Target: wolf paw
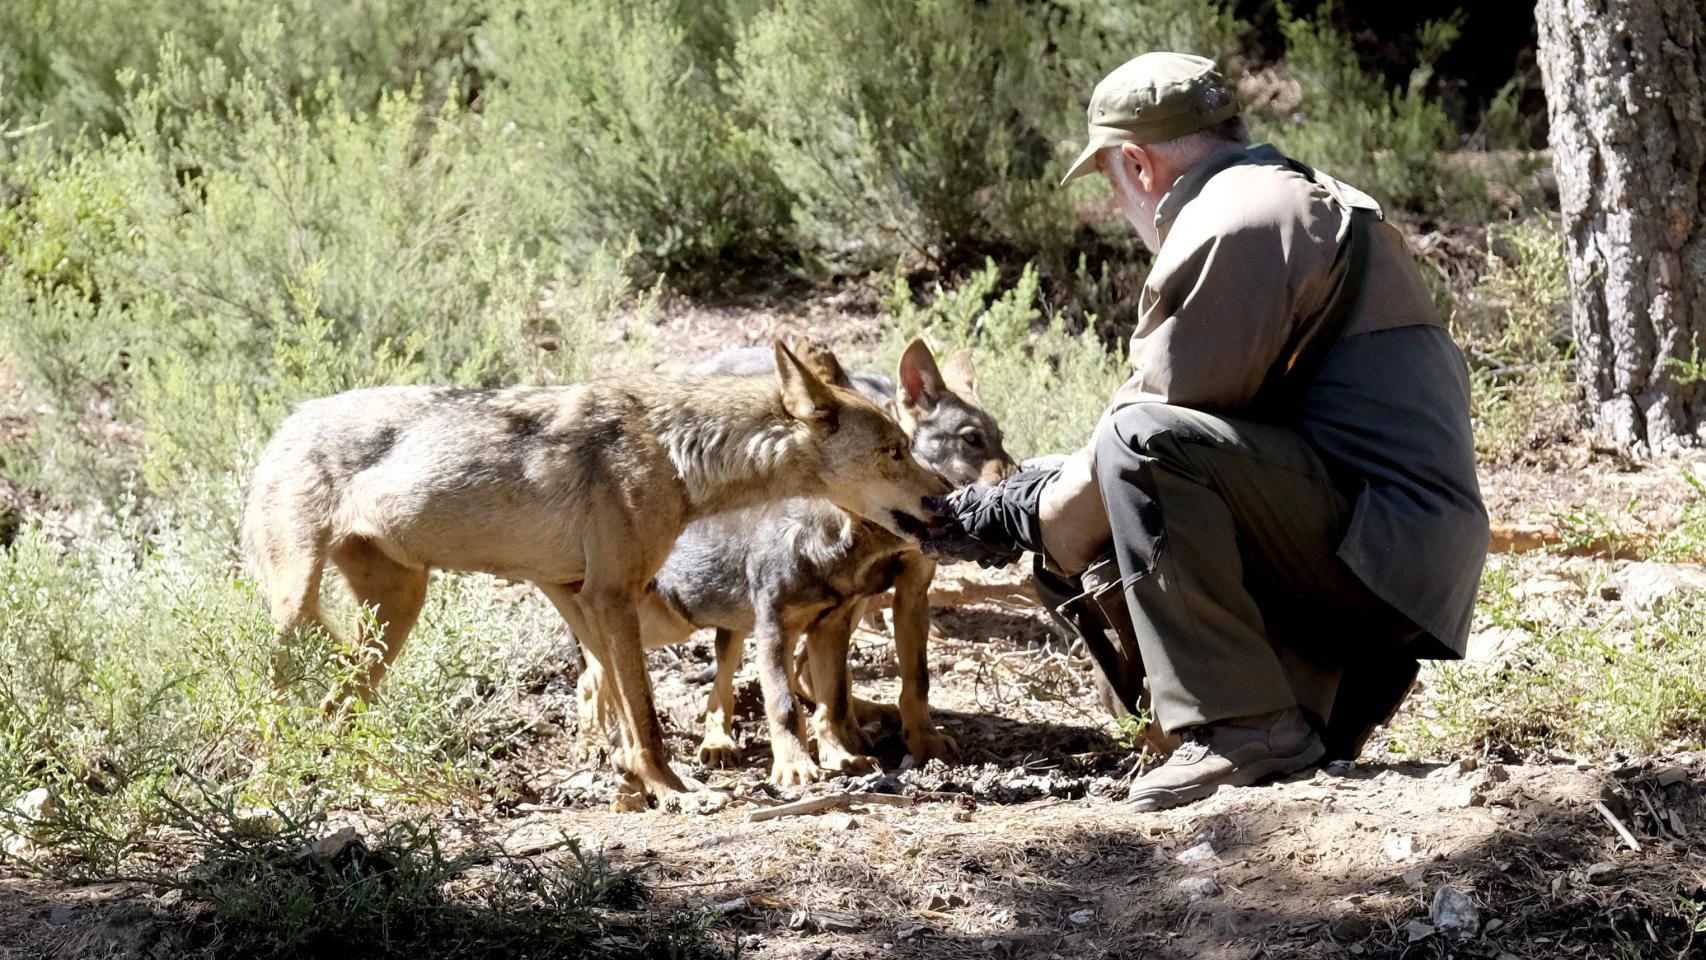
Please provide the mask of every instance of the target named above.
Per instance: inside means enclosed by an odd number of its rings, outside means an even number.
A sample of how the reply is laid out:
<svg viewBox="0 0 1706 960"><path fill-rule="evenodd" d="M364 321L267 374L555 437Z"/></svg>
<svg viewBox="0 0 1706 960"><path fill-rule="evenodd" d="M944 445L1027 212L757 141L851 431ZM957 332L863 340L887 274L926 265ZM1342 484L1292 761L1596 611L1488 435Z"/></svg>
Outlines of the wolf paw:
<svg viewBox="0 0 1706 960"><path fill-rule="evenodd" d="M854 750L844 750L833 747L826 749L820 746L823 769L832 770L842 774L853 775L877 772L880 768L880 763L876 758Z"/></svg>
<svg viewBox="0 0 1706 960"><path fill-rule="evenodd" d="M916 762L921 764L931 759L950 759L958 752L957 742L951 736L932 726L921 730L908 730L905 737L909 753Z"/></svg>
<svg viewBox="0 0 1706 960"><path fill-rule="evenodd" d="M704 789L697 789L683 792L671 793L661 798L659 806L665 811L674 812L705 814L713 813L727 806L731 799L729 794L719 791Z"/></svg>
<svg viewBox="0 0 1706 960"><path fill-rule="evenodd" d="M776 786L803 786L820 780L823 775L823 769L807 756L794 758L777 758L773 763L769 781Z"/></svg>
<svg viewBox="0 0 1706 960"><path fill-rule="evenodd" d="M708 734L697 751L697 758L702 765L711 769L722 769L738 767L742 762L742 752L736 742L725 735L720 734L713 736Z"/></svg>

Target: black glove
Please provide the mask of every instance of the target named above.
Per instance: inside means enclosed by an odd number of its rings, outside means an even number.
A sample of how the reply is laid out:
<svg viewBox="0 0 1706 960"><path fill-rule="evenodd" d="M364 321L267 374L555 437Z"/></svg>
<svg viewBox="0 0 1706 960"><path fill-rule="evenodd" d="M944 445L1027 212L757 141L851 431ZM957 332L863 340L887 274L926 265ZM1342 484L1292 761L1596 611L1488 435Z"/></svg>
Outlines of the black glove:
<svg viewBox="0 0 1706 960"><path fill-rule="evenodd" d="M1039 508L1042 488L1056 471L1052 469L1021 470L994 486L974 484L944 497L926 498L925 505L941 518L920 544L927 555L975 562L986 568L1009 565L1017 561L1024 551L1043 553Z"/></svg>

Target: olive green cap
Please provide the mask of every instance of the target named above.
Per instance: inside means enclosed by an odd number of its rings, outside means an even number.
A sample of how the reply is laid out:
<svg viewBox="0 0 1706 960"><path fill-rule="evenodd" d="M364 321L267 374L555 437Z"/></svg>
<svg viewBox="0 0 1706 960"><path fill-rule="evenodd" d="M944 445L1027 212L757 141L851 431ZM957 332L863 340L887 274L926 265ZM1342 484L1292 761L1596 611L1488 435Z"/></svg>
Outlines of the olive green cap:
<svg viewBox="0 0 1706 960"><path fill-rule="evenodd" d="M1095 87L1088 109L1089 142L1060 183L1066 183L1093 170L1096 153L1107 147L1125 143L1143 145L1170 140L1201 130L1237 115L1240 109L1234 92L1223 106L1203 111L1204 92L1214 87L1232 91L1212 60L1183 53L1153 52L1136 57L1114 70Z"/></svg>

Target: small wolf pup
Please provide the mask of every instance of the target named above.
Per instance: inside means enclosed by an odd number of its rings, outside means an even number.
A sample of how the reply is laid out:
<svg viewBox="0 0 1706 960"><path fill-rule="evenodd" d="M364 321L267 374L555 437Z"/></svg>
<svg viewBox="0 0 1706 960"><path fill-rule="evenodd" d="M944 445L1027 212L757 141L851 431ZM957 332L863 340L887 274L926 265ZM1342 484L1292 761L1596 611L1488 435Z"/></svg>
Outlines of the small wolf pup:
<svg viewBox="0 0 1706 960"><path fill-rule="evenodd" d="M903 681L898 713L909 751L918 761L945 754L952 743L938 731L929 713L926 648L929 626L928 589L936 567L911 542L820 499L800 498L775 506L729 514L690 525L659 574L642 610L648 647L681 642L696 628L715 628L717 669L699 756L708 765L734 765L740 757L733 735L734 681L746 635L755 638L773 754L771 781L784 785L817 780L825 769L854 772L876 768L861 723L880 717L892 720L896 710L852 699L847 658L849 641L868 599L894 588L894 630ZM924 341L914 340L898 364L899 393L887 378L861 373L849 379L828 350L804 355L807 363L826 382L852 385L891 408L910 438L914 455L953 483L996 482L1014 468L995 421L979 404L969 353L955 355L944 378ZM722 352L694 369L696 373L773 372L774 360L744 349ZM795 691L793 649L802 633L807 639L807 655L799 666L798 689L818 704L809 722L819 755L814 763L803 738L804 720ZM583 674L582 713L598 710L597 675Z"/></svg>
<svg viewBox="0 0 1706 960"><path fill-rule="evenodd" d="M796 496L821 497L912 543L930 518L920 500L951 489L943 478L914 460L906 434L871 401L851 389L823 382L780 342L775 343L775 377L621 378L569 386L479 390L419 387L367 388L305 403L281 425L256 467L243 524L243 543L263 584L272 617L286 639L300 626L321 625L318 588L328 560L340 568L359 602L375 607L379 634L360 637L360 648L371 651L364 675L347 693L366 700L400 651L423 606L430 569L476 571L535 583L554 604L608 684L622 740L614 762L636 787L668 804L719 806L724 795L690 790L667 762L641 644L639 601L685 527L703 517Z"/></svg>

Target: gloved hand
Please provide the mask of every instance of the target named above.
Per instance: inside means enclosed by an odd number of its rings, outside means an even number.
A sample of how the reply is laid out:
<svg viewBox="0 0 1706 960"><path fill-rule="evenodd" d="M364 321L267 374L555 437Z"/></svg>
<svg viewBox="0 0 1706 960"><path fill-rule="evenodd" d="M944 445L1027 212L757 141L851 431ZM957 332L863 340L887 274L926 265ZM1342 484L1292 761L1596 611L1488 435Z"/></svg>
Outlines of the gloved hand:
<svg viewBox="0 0 1706 960"><path fill-rule="evenodd" d="M924 504L940 517L920 545L928 556L975 562L986 568L1010 565L1018 560L1024 551L1043 552L1039 515L1040 497L1043 486L1056 473L1054 469L1020 470L994 486L975 484L941 497L927 499Z"/></svg>

